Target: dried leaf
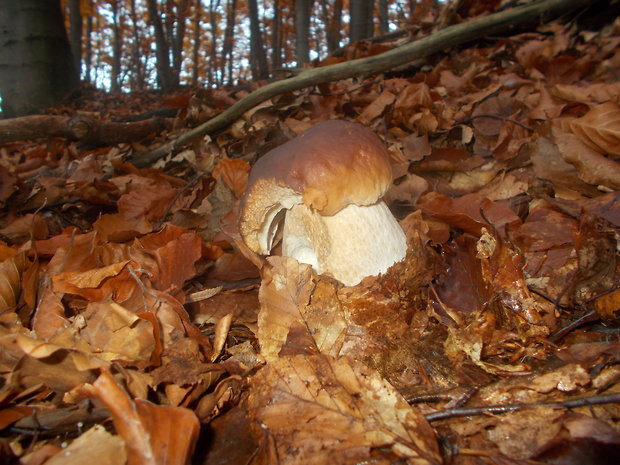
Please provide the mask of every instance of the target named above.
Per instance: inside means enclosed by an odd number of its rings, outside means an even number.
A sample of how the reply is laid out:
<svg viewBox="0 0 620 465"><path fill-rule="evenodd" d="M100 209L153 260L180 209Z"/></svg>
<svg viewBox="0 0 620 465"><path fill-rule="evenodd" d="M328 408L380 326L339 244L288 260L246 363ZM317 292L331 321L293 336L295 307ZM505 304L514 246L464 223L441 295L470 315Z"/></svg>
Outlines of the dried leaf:
<svg viewBox="0 0 620 465"><path fill-rule="evenodd" d="M127 457L125 449L125 444L122 439L107 432L103 426L96 425L81 435L68 446L60 451L44 463L47 465L81 465L85 463L100 465L121 465L126 463Z"/></svg>
<svg viewBox="0 0 620 465"><path fill-rule="evenodd" d="M608 102L596 106L582 117L571 121L570 125L572 130L582 141L595 150L601 153L617 156L620 156L620 108L617 103Z"/></svg>
<svg viewBox="0 0 620 465"><path fill-rule="evenodd" d="M333 464L355 464L374 456L377 463L389 463L395 456L413 464L440 464L441 460L434 433L422 415L412 407L385 381L379 375L368 368L345 357L337 360L324 355L308 356L301 355L281 358L270 363L252 378L250 395L247 402L248 413L261 428L259 435L265 447L273 448L279 459L289 464L323 463L327 460Z"/></svg>
<svg viewBox="0 0 620 465"><path fill-rule="evenodd" d="M193 412L185 408L160 406L141 400L132 401L127 394L107 371L103 371L93 384L86 384L79 388L79 392L86 396L98 399L110 410L117 431L126 444L128 465L189 464L199 430L199 423Z"/></svg>

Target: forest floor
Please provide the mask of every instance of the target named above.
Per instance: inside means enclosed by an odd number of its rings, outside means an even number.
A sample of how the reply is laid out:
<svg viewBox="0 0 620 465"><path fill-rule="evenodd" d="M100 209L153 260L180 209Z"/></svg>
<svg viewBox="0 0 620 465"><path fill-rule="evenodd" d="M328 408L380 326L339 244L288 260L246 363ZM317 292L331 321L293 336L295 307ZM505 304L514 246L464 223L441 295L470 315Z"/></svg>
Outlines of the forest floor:
<svg viewBox="0 0 620 465"><path fill-rule="evenodd" d="M491 38L429 58L426 64L360 80L339 81L273 98L217 134L197 139L184 150L140 170L126 160L148 151L216 114L248 93L251 87L182 92L163 98L154 93L111 95L89 89L80 100L49 113L115 121L164 107L177 109L169 130L132 142L100 147L56 137L2 144L0 154L0 463L43 464L307 464L405 463L418 464L615 464L620 450L619 230L620 210L620 19L592 31L576 23L551 23L529 33ZM286 257L259 258L244 255L237 230L236 211L253 163L263 154L322 120L347 119L368 126L387 144L395 178L386 198L408 238L407 258L384 274L348 287ZM375 53L359 44L351 54Z"/></svg>

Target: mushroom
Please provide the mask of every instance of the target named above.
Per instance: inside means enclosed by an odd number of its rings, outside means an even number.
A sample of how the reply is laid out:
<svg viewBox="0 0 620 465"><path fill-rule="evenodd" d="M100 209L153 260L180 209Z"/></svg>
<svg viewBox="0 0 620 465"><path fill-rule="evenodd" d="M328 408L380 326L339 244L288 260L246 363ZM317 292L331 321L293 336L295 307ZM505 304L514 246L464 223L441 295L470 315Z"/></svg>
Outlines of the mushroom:
<svg viewBox="0 0 620 465"><path fill-rule="evenodd" d="M262 255L269 254L274 244L279 224L283 221L282 236L282 254L312 266L317 273L329 274L348 286L357 285L364 277L382 274L393 264L404 259L406 252L405 234L385 203L381 199L392 183L392 175L388 152L378 137L366 127L348 121L332 120L317 124L299 136L267 153L256 162L250 174L246 191L241 199L239 227L242 239L251 250Z"/></svg>

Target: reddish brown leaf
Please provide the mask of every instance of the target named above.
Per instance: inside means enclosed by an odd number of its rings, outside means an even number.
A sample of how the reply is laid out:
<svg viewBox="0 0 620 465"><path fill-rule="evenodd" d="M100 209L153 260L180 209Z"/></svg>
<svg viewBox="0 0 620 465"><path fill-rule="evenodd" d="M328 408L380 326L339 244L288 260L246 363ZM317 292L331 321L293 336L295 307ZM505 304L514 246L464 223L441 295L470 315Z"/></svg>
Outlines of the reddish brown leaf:
<svg viewBox="0 0 620 465"><path fill-rule="evenodd" d="M104 370L94 383L84 385L80 388L80 392L87 396L95 398L102 402L111 412L116 429L125 442L127 451L128 465L188 464L192 454L199 431L199 423L192 411L183 408L175 407L158 406L142 400L133 401L108 372Z"/></svg>

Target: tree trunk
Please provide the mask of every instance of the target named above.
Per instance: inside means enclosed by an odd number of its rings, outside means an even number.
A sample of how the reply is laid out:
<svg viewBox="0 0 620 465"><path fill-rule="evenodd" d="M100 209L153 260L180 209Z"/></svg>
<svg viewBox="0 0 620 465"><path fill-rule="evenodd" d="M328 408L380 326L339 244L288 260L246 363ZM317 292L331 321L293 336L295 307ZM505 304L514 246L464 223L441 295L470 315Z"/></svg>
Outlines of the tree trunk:
<svg viewBox="0 0 620 465"><path fill-rule="evenodd" d="M149 15L149 19L154 30L156 49L156 66L159 86L163 92L170 92L176 87L174 78L170 64L169 45L164 32L164 26L158 9L156 0L147 0L147 4Z"/></svg>
<svg viewBox="0 0 620 465"><path fill-rule="evenodd" d="M258 15L258 11L257 0L248 0L250 23L250 32L251 36L250 41L250 51L252 74L252 78L255 80L261 80L269 78L269 72L267 63L266 52L263 43L262 33Z"/></svg>
<svg viewBox="0 0 620 465"><path fill-rule="evenodd" d="M373 0L350 0L350 41L352 42L363 39L368 38L373 36Z"/></svg>
<svg viewBox="0 0 620 465"><path fill-rule="evenodd" d="M233 53L232 55L234 40L234 30L236 19L236 0L228 0L226 8L227 12L227 16L226 27L223 50L223 58L224 66L228 65L228 77L227 79L229 83L233 83ZM222 71L224 75L224 68Z"/></svg>
<svg viewBox="0 0 620 465"><path fill-rule="evenodd" d="M389 33L388 14L388 0L379 0L378 12L379 14L379 34L382 35Z"/></svg>
<svg viewBox="0 0 620 465"><path fill-rule="evenodd" d="M296 48L296 59L298 67L303 67L303 65L309 61L309 46L308 42L309 36L310 12L312 0L295 0L295 26Z"/></svg>
<svg viewBox="0 0 620 465"><path fill-rule="evenodd" d="M91 81L92 60L92 38L93 24L92 3L90 1L88 2L89 8L88 15L86 19L86 47L84 61L85 70L84 71L84 79L87 83Z"/></svg>
<svg viewBox="0 0 620 465"><path fill-rule="evenodd" d="M59 0L0 0L0 92L2 96L3 115L7 117L37 113L60 102L79 86L79 76L74 64L69 42L65 28Z"/></svg>
<svg viewBox="0 0 620 465"><path fill-rule="evenodd" d="M282 43L281 30L282 16L280 8L280 0L274 0L274 12L272 32L272 65L274 70L281 68L282 64Z"/></svg>
<svg viewBox="0 0 620 465"><path fill-rule="evenodd" d="M220 5L220 0L211 0L209 6L209 17L211 32L210 62L209 67L209 85L220 84L223 78L220 74L218 78L218 68L217 64L218 60L217 54L218 46L218 35L217 30L218 26L217 21L217 10Z"/></svg>
<svg viewBox="0 0 620 465"><path fill-rule="evenodd" d="M171 26L168 30L168 39L172 46L173 66L174 86L178 87L180 80L180 76L183 60L183 45L185 34L187 15L190 3L189 0L181 0L175 3L176 7L176 11L172 9L169 12L169 16L171 20Z"/></svg>
<svg viewBox="0 0 620 465"><path fill-rule="evenodd" d="M138 17L136 9L135 0L130 0L130 15L132 23L133 46L132 50L133 58L132 56L133 69L131 74L130 72L131 80L131 90L143 90L145 87L145 68L141 50L142 35L140 30Z"/></svg>
<svg viewBox="0 0 620 465"><path fill-rule="evenodd" d="M80 7L80 0L69 0L69 12L70 34L70 44L74 62L75 69L78 70L78 75L80 75L82 54L82 32L83 22Z"/></svg>
<svg viewBox="0 0 620 465"><path fill-rule="evenodd" d="M320 4L322 8L323 16L323 20L326 30L328 53L331 55L332 53L340 48L341 33L342 25L342 18L343 0L334 0L331 11L330 11L329 6L327 1L322 1Z"/></svg>
<svg viewBox="0 0 620 465"><path fill-rule="evenodd" d="M192 86L198 86L200 62L201 28L200 27L202 19L202 0L195 0L194 5L193 37L192 62ZM209 82L210 84L211 74L209 70Z"/></svg>
<svg viewBox="0 0 620 465"><path fill-rule="evenodd" d="M121 11L122 5L119 6L118 0L111 0L113 28L112 53L111 86L111 92L119 92L121 87L120 80L121 68L122 46L123 41L122 34L122 30L124 25L123 16Z"/></svg>

